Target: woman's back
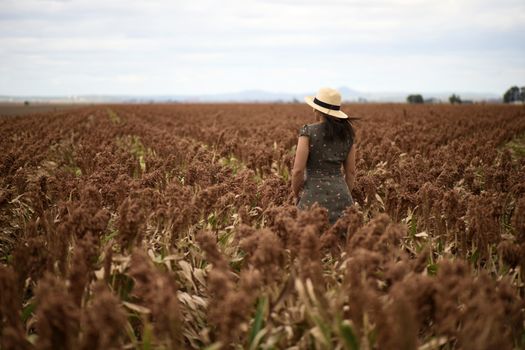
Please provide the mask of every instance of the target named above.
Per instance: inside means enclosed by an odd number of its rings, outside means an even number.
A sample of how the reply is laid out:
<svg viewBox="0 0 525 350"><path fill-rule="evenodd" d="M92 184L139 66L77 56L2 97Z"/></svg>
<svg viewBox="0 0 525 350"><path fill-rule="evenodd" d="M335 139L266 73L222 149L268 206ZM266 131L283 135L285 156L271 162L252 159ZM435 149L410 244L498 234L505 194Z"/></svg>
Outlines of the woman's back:
<svg viewBox="0 0 525 350"><path fill-rule="evenodd" d="M312 109L316 118L319 123L304 125L300 130L292 174L292 190L295 197L299 198L297 205L299 209L304 209L316 203L328 209L330 223L335 223L348 206L352 205L353 201L350 193L355 179L355 149L353 145L354 133L351 121L357 118L351 118L341 110L342 95L336 90L331 88L321 88L315 96L306 96L305 101ZM342 171L344 165L344 176Z"/></svg>
<svg viewBox="0 0 525 350"><path fill-rule="evenodd" d="M324 123L317 123L305 125L300 129L300 136L307 136L309 139L309 149L306 167L306 178L304 186L304 190L298 204L299 208L304 209L310 206L316 202L322 206L328 209L330 222L334 223L346 208L353 203L352 199L343 175L341 168L349 153L353 143L352 139L341 140L335 137L330 141L325 139L326 128Z"/></svg>
<svg viewBox="0 0 525 350"><path fill-rule="evenodd" d="M349 139L341 140L337 138L333 138L330 142L325 139L325 134L326 130L324 123L316 123L314 124L303 125L300 130L300 136L305 136L309 137L309 153L307 163L307 175L313 175L317 174L322 175L341 175L341 166L345 160L354 140Z"/></svg>

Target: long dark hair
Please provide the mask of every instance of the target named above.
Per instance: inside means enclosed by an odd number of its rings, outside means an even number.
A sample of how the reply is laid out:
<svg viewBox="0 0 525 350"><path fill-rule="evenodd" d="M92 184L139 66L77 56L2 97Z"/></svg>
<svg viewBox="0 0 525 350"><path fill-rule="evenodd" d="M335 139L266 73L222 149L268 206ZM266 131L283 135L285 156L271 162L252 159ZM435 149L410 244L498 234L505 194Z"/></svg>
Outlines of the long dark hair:
<svg viewBox="0 0 525 350"><path fill-rule="evenodd" d="M347 119L337 118L324 113L320 112L324 118L324 122L325 132L324 139L327 141L331 141L335 139L338 139L342 141L348 141L353 142L355 137L355 133L353 127L352 122L360 118L349 118Z"/></svg>

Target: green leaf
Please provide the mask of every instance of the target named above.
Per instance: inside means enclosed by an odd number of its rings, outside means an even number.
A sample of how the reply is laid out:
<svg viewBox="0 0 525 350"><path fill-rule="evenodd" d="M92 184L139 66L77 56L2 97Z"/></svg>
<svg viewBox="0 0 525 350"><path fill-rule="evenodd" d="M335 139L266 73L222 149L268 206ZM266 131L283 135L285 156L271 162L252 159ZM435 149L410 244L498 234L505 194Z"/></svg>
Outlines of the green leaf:
<svg viewBox="0 0 525 350"><path fill-rule="evenodd" d="M437 264L434 264L432 263L427 265L427 271L429 275L433 276L437 274Z"/></svg>
<svg viewBox="0 0 525 350"><path fill-rule="evenodd" d="M146 169L146 164L145 159L143 155L139 155L138 160L139 160L139 164L142 171L143 173Z"/></svg>
<svg viewBox="0 0 525 350"><path fill-rule="evenodd" d="M414 238L417 233L417 218L414 216L412 216L409 226L410 236Z"/></svg>
<svg viewBox="0 0 525 350"><path fill-rule="evenodd" d="M35 303L31 302L24 307L23 306L22 315L22 322L25 323L34 312L36 305Z"/></svg>
<svg viewBox="0 0 525 350"><path fill-rule="evenodd" d="M331 343L331 330L330 328L319 315L312 314L311 317L314 322L321 332L322 335L324 339L325 345L329 346Z"/></svg>
<svg viewBox="0 0 525 350"><path fill-rule="evenodd" d="M253 324L250 332L249 339L249 347L251 348L255 345L257 344L253 344L253 343L257 335L262 328L263 322L264 313L266 308L267 302L267 298L268 297L264 296L260 298L259 298L256 312Z"/></svg>
<svg viewBox="0 0 525 350"><path fill-rule="evenodd" d="M103 236L102 236L101 240L103 244L105 244L109 242L111 240L117 236L118 236L119 232L120 231L116 230L113 229L107 234Z"/></svg>
<svg viewBox="0 0 525 350"><path fill-rule="evenodd" d="M480 254L478 249L475 249L471 256L470 255L470 259L469 259L472 264L476 264L479 258Z"/></svg>
<svg viewBox="0 0 525 350"><path fill-rule="evenodd" d="M142 349L144 350L148 350L152 349L152 345L153 335L152 325L148 322L147 321L144 325L143 335L142 340Z"/></svg>
<svg viewBox="0 0 525 350"><path fill-rule="evenodd" d="M108 108L107 111L108 116L113 125L114 123L115 125L120 123L120 117L112 110Z"/></svg>
<svg viewBox="0 0 525 350"><path fill-rule="evenodd" d="M344 343L346 349L353 350L359 350L359 342L351 326L348 322L341 322L340 325L340 330L341 338L343 339Z"/></svg>
<svg viewBox="0 0 525 350"><path fill-rule="evenodd" d="M138 342L135 332L129 320L128 320L126 324L126 332L129 338L134 346L134 348L137 348L137 346L136 346Z"/></svg>
<svg viewBox="0 0 525 350"><path fill-rule="evenodd" d="M375 328L369 332L367 337L368 337L369 344L372 349L375 345L377 340L377 329Z"/></svg>

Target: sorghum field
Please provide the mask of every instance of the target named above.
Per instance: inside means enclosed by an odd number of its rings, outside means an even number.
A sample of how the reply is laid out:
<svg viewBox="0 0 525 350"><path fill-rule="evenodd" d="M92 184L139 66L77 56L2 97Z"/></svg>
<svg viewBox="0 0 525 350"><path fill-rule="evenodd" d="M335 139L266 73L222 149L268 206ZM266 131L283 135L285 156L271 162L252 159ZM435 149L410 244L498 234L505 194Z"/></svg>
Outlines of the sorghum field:
<svg viewBox="0 0 525 350"><path fill-rule="evenodd" d="M15 117L0 117L0 349L499 349L525 348L524 276L525 262L525 110L524 106L484 105L348 105L345 111L361 118L357 123L357 176L353 196L356 204L331 228L323 208L298 213L291 198L290 171L300 126L313 121L310 107L291 104L199 104L94 106Z"/></svg>

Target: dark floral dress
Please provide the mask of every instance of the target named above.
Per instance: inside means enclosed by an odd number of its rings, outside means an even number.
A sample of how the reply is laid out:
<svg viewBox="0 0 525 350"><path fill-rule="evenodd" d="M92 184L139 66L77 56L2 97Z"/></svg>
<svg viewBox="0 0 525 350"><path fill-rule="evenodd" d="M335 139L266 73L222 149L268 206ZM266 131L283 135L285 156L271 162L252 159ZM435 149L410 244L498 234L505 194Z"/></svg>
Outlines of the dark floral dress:
<svg viewBox="0 0 525 350"><path fill-rule="evenodd" d="M309 153L307 161L306 176L303 192L297 205L299 209L304 209L310 206L316 202L320 205L328 210L330 223L334 224L347 207L353 204L353 200L346 184L341 167L345 160L353 144L353 140L342 141L338 140L328 141L324 140L324 126L322 123L305 125L300 128L300 135L309 137Z"/></svg>

